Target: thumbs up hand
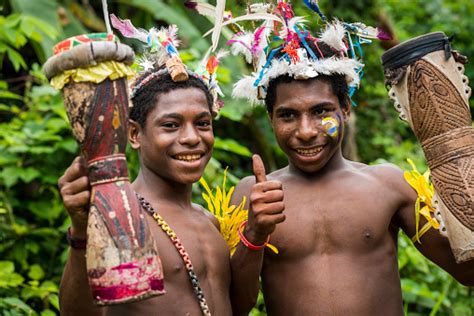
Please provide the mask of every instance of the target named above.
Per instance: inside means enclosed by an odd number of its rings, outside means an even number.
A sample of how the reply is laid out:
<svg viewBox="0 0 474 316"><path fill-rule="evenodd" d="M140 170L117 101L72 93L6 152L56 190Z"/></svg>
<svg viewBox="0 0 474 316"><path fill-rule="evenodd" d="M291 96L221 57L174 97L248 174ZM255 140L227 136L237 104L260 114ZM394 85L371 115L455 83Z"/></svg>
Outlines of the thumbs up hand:
<svg viewBox="0 0 474 316"><path fill-rule="evenodd" d="M285 219L283 212L285 208L283 198L282 182L275 180L267 181L265 167L259 155L252 156L253 164L253 172L256 178L256 182L251 191L250 198L250 206L248 224L245 231L245 235L250 242L257 244L263 244L271 233L275 230L277 224L283 222Z"/></svg>

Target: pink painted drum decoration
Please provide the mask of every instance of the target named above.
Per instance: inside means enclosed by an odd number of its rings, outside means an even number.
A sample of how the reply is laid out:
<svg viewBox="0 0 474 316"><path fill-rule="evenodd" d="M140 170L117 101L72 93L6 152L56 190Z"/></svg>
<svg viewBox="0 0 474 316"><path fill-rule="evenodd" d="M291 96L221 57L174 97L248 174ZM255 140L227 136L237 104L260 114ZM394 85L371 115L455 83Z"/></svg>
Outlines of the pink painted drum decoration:
<svg viewBox="0 0 474 316"><path fill-rule="evenodd" d="M65 105L74 135L80 146L81 154L87 160L89 177L92 188L87 233L87 244L86 255L87 271L94 302L98 305L107 305L134 301L164 293L163 272L158 252L143 212L133 190L130 186L125 152L127 141L128 110L129 106L127 79L134 74L128 66L134 61L134 54L131 48L118 42L114 36L103 33L76 36L59 43L54 49L55 55L45 63L43 70L53 86L62 90Z"/></svg>
<svg viewBox="0 0 474 316"><path fill-rule="evenodd" d="M452 50L448 39L444 33L438 32L420 36L396 46L385 53L382 57L386 81L391 87L389 95L395 102L395 107L400 113L400 117L408 122L421 144L431 171L431 177L435 188L434 203L437 207L437 211L444 223L453 253L458 262L466 261L474 258L474 133L469 105L469 98L471 94L463 64L467 62L467 58Z"/></svg>

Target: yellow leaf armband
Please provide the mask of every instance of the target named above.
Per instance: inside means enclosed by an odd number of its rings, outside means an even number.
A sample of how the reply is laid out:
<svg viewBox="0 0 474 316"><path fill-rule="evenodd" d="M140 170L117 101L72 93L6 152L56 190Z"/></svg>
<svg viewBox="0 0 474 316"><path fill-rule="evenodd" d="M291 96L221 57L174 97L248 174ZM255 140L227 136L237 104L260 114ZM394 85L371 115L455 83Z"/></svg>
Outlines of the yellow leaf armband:
<svg viewBox="0 0 474 316"><path fill-rule="evenodd" d="M202 194L203 199L206 201L208 210L216 217L220 225L220 232L227 244L231 255L233 255L240 241L238 230L241 224L248 219L248 211L244 208L246 201L245 195L239 205L229 205L235 188L233 185L227 192L226 189L227 167L224 172L222 187L216 186L214 195L207 182L203 177L199 181L205 191ZM267 247L276 253L278 253L278 249L274 246L267 243Z"/></svg>
<svg viewBox="0 0 474 316"><path fill-rule="evenodd" d="M407 159L413 170L404 172L404 178L417 193L418 197L415 204L415 227L416 231L414 236L411 238L414 243L416 241L421 243L420 238L432 227L438 230L440 229L440 223L435 216L436 207L433 207L432 203L434 192L434 187L430 180L430 174L429 170L422 175L417 169L412 160ZM419 230L420 219L420 215L424 217L428 222Z"/></svg>

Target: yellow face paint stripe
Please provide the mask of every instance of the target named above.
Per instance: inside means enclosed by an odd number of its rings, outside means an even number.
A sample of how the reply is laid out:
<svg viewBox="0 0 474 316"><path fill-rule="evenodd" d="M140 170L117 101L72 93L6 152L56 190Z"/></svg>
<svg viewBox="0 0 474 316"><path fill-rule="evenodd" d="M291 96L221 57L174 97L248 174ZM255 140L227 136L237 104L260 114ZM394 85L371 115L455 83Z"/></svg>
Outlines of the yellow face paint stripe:
<svg viewBox="0 0 474 316"><path fill-rule="evenodd" d="M338 137L339 127L339 123L335 118L331 117L326 117L322 119L322 124L326 131L327 135L328 135L333 138L337 138Z"/></svg>

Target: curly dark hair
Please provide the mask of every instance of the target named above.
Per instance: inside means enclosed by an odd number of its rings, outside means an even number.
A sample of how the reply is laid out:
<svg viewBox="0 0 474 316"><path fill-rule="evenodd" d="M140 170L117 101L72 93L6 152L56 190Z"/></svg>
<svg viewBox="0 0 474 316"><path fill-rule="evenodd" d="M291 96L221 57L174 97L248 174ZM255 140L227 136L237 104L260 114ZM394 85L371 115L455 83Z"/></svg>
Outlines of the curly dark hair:
<svg viewBox="0 0 474 316"><path fill-rule="evenodd" d="M136 92L132 99L132 107L129 114L130 119L140 124L141 127L145 127L146 119L148 115L154 108L160 95L176 89L196 88L201 90L205 93L209 109L212 114L213 99L207 87L203 81L195 77L190 75L188 80L181 82L174 82L169 74L165 74L153 79ZM135 84L138 84L153 72L149 70L138 78Z"/></svg>
<svg viewBox="0 0 474 316"><path fill-rule="evenodd" d="M344 75L338 74L332 75L320 75L314 78L313 78L307 80L325 80L331 84L333 92L338 98L341 107L345 108L351 105L349 93L349 88ZM265 99L265 103L268 113L272 114L276 98L276 91L279 84L291 82L298 79L296 79L286 74L270 80ZM307 41L308 45L318 58L327 58L336 55L335 51L323 42L318 42L318 47L311 41ZM278 58L282 56L284 52L279 52L272 58Z"/></svg>

